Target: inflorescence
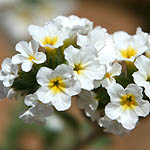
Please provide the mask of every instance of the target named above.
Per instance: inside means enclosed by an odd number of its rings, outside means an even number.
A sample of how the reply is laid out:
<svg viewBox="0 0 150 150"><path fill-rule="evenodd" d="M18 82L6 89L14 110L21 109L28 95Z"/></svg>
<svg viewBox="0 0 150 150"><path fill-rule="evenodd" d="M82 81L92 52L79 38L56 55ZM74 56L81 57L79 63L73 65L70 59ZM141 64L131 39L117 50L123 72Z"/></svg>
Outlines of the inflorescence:
<svg viewBox="0 0 150 150"><path fill-rule="evenodd" d="M28 42L24 41L17 43L15 48L18 53L11 58L5 58L2 64L0 72L0 100L6 97L10 99L19 99L23 98L28 110L18 117L28 123L35 123L42 124L46 122L46 118L54 113L54 109L57 111L65 111L71 107L71 96L77 96L77 106L81 109L85 111L86 116L91 118L92 121L96 121L100 127L104 127L106 132L109 132L120 135L131 132L130 130L134 129L139 121L139 117L145 117L149 115L150 111L150 60L149 56L150 44L150 35L142 31L141 28L137 28L136 35L130 35L123 31L119 31L112 34L109 34L106 29L99 26L93 28L93 22L85 18L80 18L76 16L71 16L67 17L63 16L59 16L47 22L44 26L31 25L28 27L28 31L33 40Z"/></svg>

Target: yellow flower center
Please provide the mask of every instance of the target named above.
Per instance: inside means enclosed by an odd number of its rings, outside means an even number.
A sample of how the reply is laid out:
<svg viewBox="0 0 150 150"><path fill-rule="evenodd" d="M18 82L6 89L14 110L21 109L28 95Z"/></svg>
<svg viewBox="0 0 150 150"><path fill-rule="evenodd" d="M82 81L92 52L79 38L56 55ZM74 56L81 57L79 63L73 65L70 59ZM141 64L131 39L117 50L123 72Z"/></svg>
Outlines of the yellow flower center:
<svg viewBox="0 0 150 150"><path fill-rule="evenodd" d="M131 57L136 56L137 52L138 51L130 46L129 45L127 49L124 49L120 50L121 56L124 58L130 59Z"/></svg>
<svg viewBox="0 0 150 150"><path fill-rule="evenodd" d="M52 46L56 45L57 41L58 41L58 37L57 36L51 37L49 36L47 36L41 41L43 45L49 44L50 45L54 45Z"/></svg>
<svg viewBox="0 0 150 150"><path fill-rule="evenodd" d="M73 69L76 73L81 75L82 74L83 74L85 68L80 62L79 64L75 64Z"/></svg>
<svg viewBox="0 0 150 150"><path fill-rule="evenodd" d="M35 60L37 59L33 56L29 56L28 59L29 60L32 62L34 60Z"/></svg>
<svg viewBox="0 0 150 150"><path fill-rule="evenodd" d="M41 41L43 45L47 45L48 44L53 46L56 45L57 41L58 43L58 36L50 37L51 36L47 36L42 40ZM49 47L45 46L45 49L49 51L54 50L54 48Z"/></svg>
<svg viewBox="0 0 150 150"><path fill-rule="evenodd" d="M123 95L120 100L120 104L121 104L124 110L129 109L133 109L139 104L137 104L135 96L132 94L125 94L127 95Z"/></svg>
<svg viewBox="0 0 150 150"><path fill-rule="evenodd" d="M50 80L48 85L50 90L55 94L60 93L65 91L65 88L66 86L62 78L63 77L57 77L55 78Z"/></svg>
<svg viewBox="0 0 150 150"><path fill-rule="evenodd" d="M109 78L110 79L112 74L107 72L105 75L105 78Z"/></svg>

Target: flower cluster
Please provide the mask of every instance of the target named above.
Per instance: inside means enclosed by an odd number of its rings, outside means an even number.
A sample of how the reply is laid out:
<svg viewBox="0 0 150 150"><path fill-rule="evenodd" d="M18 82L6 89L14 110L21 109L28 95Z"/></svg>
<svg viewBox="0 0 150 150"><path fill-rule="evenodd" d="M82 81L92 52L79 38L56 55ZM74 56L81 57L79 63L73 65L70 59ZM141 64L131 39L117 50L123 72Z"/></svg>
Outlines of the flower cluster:
<svg viewBox="0 0 150 150"><path fill-rule="evenodd" d="M84 111L87 117L90 117L92 121L96 121L100 126L105 128L105 131L120 135L131 132L130 130L134 129L139 121L140 117L146 117L150 112L150 70L148 66L150 65L150 60L145 54L150 50L150 35L142 31L141 28L137 28L136 35L129 35L128 33L121 31L109 34L106 29L99 26L94 28L93 26L93 22L85 18L80 18L76 16L71 16L67 17L63 16L58 16L47 23L43 26L31 25L28 27L28 31L32 38L31 42L21 41L16 44L16 48L17 54L11 58L4 59L0 73L0 99L6 98L4 97L19 99L21 95L24 99L25 104L29 109L18 118L22 119L28 123L37 123L41 124L46 122L45 118L51 115L55 111L65 111L71 107L71 97L76 95L78 107Z"/></svg>

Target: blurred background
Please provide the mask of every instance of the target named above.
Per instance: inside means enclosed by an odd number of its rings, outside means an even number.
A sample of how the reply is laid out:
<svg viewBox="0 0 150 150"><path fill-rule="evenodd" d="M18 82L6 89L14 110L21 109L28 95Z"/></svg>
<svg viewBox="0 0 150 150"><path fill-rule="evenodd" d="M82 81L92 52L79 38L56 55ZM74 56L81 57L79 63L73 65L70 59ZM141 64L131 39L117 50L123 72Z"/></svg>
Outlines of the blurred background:
<svg viewBox="0 0 150 150"><path fill-rule="evenodd" d="M43 126L39 126L34 124L30 125L23 123L18 117L25 109L23 102L15 101L11 101L6 99L0 102L0 149L5 150L73 150L74 146L83 141L84 144L80 148L76 148L76 150L84 148L84 150L150 150L150 118L143 119L134 131L133 131L128 135L121 137L109 134L101 137L99 133L90 134L98 128L98 124L94 126L90 124L88 119L84 118L81 112L77 109L75 97L73 99L73 105L67 112L59 113L48 118L47 119L47 124ZM30 38L27 32L27 27L31 24L44 25L46 21L58 15L69 15L73 14L82 17L86 17L94 22L94 26L99 25L108 29L109 34L119 30L123 30L131 34L135 33L137 27L142 27L143 31L150 32L150 0L0 0L0 64L5 57L11 57L15 53L14 48L16 43L21 40L29 40Z"/></svg>

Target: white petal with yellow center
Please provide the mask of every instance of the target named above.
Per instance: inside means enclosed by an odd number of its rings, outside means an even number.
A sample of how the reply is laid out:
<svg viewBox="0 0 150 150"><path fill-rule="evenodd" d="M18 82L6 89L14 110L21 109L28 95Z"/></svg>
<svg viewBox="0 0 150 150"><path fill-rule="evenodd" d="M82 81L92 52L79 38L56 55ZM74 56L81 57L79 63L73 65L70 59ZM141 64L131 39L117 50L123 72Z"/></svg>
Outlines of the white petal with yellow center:
<svg viewBox="0 0 150 150"><path fill-rule="evenodd" d="M104 77L102 81L101 80L102 87L108 88L111 84L116 83L115 76L119 76L121 74L121 70L122 68L120 64L116 63L112 64L106 65L106 72Z"/></svg>
<svg viewBox="0 0 150 150"><path fill-rule="evenodd" d="M64 50L65 58L70 66L72 67L74 74L74 78L78 80L81 84L81 88L83 89L90 90L94 88L93 80L99 80L103 78L105 73L105 67L98 62L97 59L97 53L96 49L92 46L88 46L90 45L80 48L82 49L77 49L72 46L71 46Z"/></svg>
<svg viewBox="0 0 150 150"><path fill-rule="evenodd" d="M59 29L57 26L54 22L50 21L49 23L44 26L43 27L34 25L30 25L28 28L29 33L35 41L39 42L39 44L47 50L51 50L55 48L57 48L63 45L64 40L66 40L68 38L69 30L65 29L67 28Z"/></svg>
<svg viewBox="0 0 150 150"><path fill-rule="evenodd" d="M120 124L121 122L122 126L128 130L131 130L135 128L137 121L138 123L139 116L143 116L144 117L148 115L150 110L150 105L148 101L142 99L142 88L139 87L135 84L129 84L125 89L120 85L115 83L111 85L107 90L110 97L110 101L112 101L106 105L105 110L105 114L112 120L117 120Z"/></svg>
<svg viewBox="0 0 150 150"><path fill-rule="evenodd" d="M46 61L46 55L42 52L38 52L39 44L35 41L33 40L28 43L25 41L20 41L16 46L16 51L17 51L21 54L16 54L16 55L12 57L12 62L15 64L22 64L21 67L23 71L27 72L31 70L32 68L33 63L40 64Z"/></svg>
<svg viewBox="0 0 150 150"><path fill-rule="evenodd" d="M137 50L131 46L129 46L125 49L121 49L120 52L121 56L126 59L129 59L136 56L137 52Z"/></svg>
<svg viewBox="0 0 150 150"><path fill-rule="evenodd" d="M56 66L58 67L54 70L44 67L40 68L40 69L37 74L37 81L40 85L41 87L36 91L39 100L45 104L51 102L51 103L58 111L62 111L68 109L71 105L71 96L76 95L80 92L81 89L80 84L79 82L73 79L73 73L72 69L68 66L64 64L58 66Z"/></svg>
<svg viewBox="0 0 150 150"><path fill-rule="evenodd" d="M144 33L140 28L137 28L137 31L135 35L129 35L128 33L121 31L116 32L113 34L113 38L117 54L117 60L122 61L128 61L133 62L138 56L142 54L147 50L148 50L148 44L147 46L148 40L148 34Z"/></svg>

